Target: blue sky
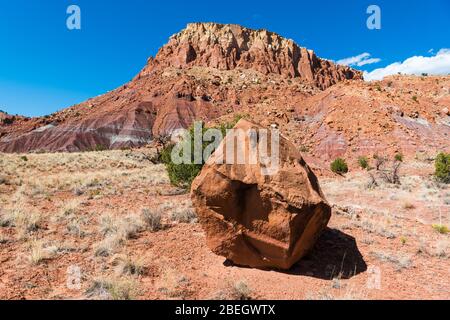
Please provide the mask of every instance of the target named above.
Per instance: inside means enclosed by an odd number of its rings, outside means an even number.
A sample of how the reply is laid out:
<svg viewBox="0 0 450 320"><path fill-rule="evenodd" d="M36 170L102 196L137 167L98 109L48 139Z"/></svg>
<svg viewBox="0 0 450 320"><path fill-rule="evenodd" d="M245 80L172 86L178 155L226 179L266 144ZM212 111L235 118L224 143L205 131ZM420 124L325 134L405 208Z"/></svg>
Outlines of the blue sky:
<svg viewBox="0 0 450 320"><path fill-rule="evenodd" d="M407 1L403 0L387 1L374 0L270 1L174 1L159 2L140 0L115 1L107 0L18 0L12 1L0 0L0 108L12 114L18 113L33 116L47 114L108 91L130 80L145 64L149 56L154 56L159 48L166 43L169 36L184 28L188 22L205 22L236 23L252 28L264 28L296 41L300 45L315 50L320 57L337 60L369 53L371 58L382 59L377 63L363 65L359 68L370 71L413 56L433 56L441 49L450 47L450 0ZM81 7L82 29L71 31L66 28L66 9L71 3ZM381 8L382 30L369 30L366 26L366 8L374 3Z"/></svg>

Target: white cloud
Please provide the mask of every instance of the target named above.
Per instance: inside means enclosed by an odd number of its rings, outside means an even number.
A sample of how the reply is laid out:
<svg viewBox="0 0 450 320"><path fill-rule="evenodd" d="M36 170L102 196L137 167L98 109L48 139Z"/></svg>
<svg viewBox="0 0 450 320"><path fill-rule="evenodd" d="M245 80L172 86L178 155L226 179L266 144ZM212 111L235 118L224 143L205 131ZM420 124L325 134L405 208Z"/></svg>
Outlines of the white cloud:
<svg viewBox="0 0 450 320"><path fill-rule="evenodd" d="M383 68L376 69L370 72L364 72L364 77L365 81L380 80L386 76L400 73L403 74L410 74L419 75L425 73L432 75L445 75L450 73L450 49L445 48L438 51L435 55L430 57L416 56L411 57L402 62L396 62Z"/></svg>
<svg viewBox="0 0 450 320"><path fill-rule="evenodd" d="M371 58L371 54L366 52L356 56L343 59L337 61L336 63L341 65L354 66L363 66L365 65L377 63L381 61L381 59L375 58Z"/></svg>
<svg viewBox="0 0 450 320"><path fill-rule="evenodd" d="M363 66L365 65L377 63L381 61L381 59L377 58L369 58L371 59L366 59L357 63L357 66Z"/></svg>

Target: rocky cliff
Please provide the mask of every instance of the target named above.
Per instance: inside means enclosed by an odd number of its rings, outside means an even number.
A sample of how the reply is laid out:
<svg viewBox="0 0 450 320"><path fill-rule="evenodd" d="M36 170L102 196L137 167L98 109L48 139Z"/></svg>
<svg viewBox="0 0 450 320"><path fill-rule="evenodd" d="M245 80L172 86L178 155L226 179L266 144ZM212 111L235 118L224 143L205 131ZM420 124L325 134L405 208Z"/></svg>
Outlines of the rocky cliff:
<svg viewBox="0 0 450 320"><path fill-rule="evenodd" d="M160 50L155 59L150 59L148 67L144 70L143 74L150 72L156 67L171 67L183 68L195 66L209 67L221 70L246 69L252 69L265 75L272 74L278 74L288 78L298 77L316 85L323 89L345 79L362 79L362 73L345 66L336 65L330 61L318 58L313 51L299 46L293 40L284 38L277 34L266 30L254 30L236 25L226 25L214 23L191 23L187 28L171 37L169 43Z"/></svg>

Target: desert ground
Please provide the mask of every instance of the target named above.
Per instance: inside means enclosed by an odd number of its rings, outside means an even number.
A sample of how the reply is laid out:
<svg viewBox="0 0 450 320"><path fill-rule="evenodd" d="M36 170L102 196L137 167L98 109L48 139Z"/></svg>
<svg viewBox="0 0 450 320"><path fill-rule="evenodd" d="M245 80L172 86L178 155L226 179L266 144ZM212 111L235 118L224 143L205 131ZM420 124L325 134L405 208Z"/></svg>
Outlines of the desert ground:
<svg viewBox="0 0 450 320"><path fill-rule="evenodd" d="M331 221L311 253L288 271L262 270L236 266L211 252L206 245L204 232L198 222L187 191L170 185L164 165L152 163L149 159L155 151L149 148L79 153L0 154L0 299L384 299L450 299L450 235L445 227L450 225L450 188L433 180L434 163L429 159L420 158L404 160L399 171L400 185L389 184L379 179L375 184L367 171L354 169L342 176L317 171L322 190L333 209Z"/></svg>

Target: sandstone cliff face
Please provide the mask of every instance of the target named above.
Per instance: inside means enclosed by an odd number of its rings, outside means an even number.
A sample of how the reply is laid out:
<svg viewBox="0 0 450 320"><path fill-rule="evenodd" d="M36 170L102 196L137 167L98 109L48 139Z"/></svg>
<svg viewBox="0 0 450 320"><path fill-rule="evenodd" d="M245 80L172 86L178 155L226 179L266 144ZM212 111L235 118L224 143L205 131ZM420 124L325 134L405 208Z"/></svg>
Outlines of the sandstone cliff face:
<svg viewBox="0 0 450 320"><path fill-rule="evenodd" d="M290 78L299 77L324 89L344 79L362 79L362 73L345 66L336 65L329 61L318 58L313 51L300 47L292 40L284 38L274 33L264 30L252 30L236 25L225 25L213 23L193 23L188 25L186 29L171 37L169 43L160 50L155 60L150 60L148 70L152 70L155 66L164 67L172 66L182 68L193 66L211 67L221 70L231 70L236 68L253 69L266 75L272 73L278 74Z"/></svg>

